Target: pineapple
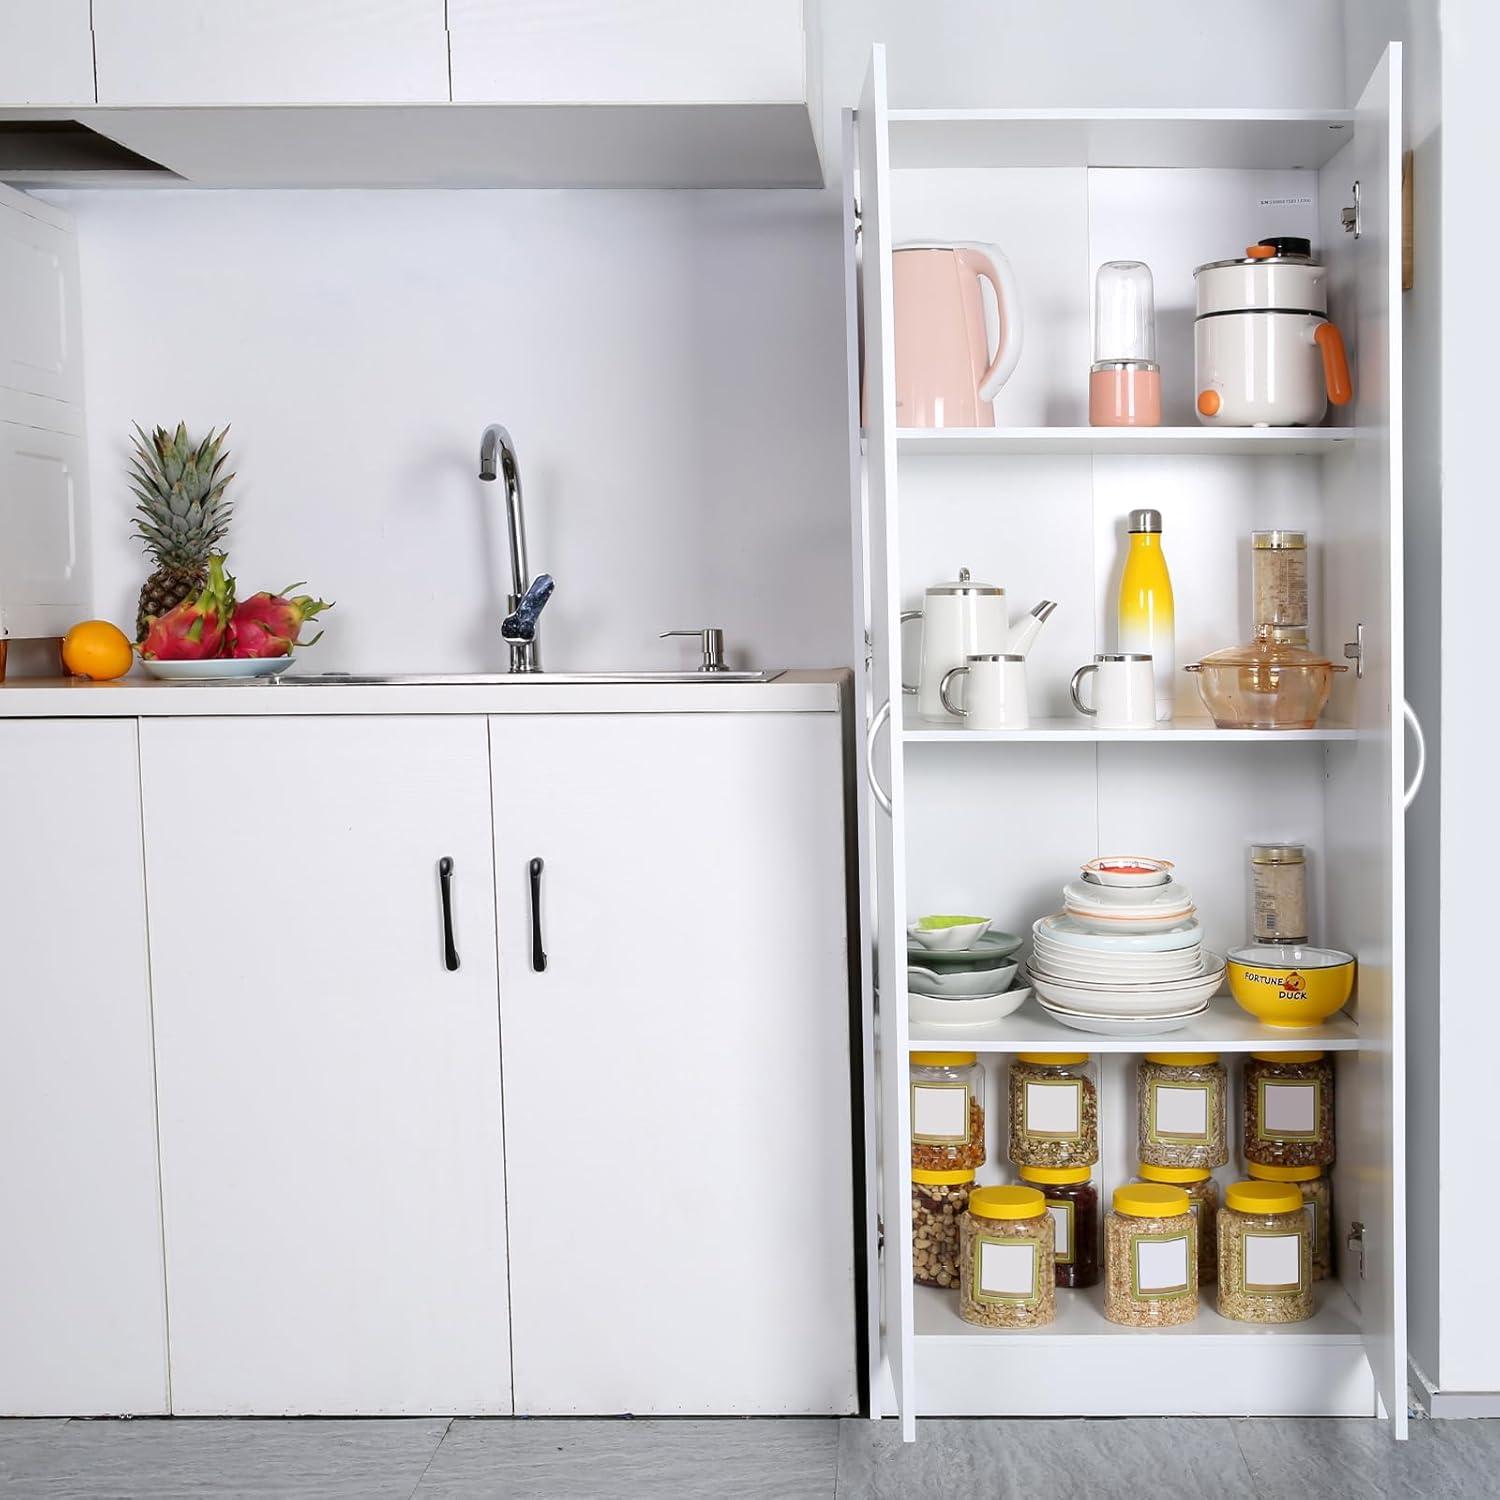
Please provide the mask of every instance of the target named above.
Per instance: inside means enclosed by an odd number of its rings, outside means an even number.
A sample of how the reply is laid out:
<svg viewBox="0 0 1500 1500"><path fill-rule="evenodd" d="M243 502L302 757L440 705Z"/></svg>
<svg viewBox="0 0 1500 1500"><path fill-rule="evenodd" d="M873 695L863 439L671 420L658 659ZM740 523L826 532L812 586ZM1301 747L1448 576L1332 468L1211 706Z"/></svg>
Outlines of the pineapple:
<svg viewBox="0 0 1500 1500"><path fill-rule="evenodd" d="M137 640L144 639L151 620L204 589L207 580L209 555L227 532L232 504L223 497L233 474L220 475L228 456L221 451L228 426L194 445L181 422L173 435L158 426L149 437L137 423L129 482L138 502L134 521L136 533L157 565L141 589L138 605Z"/></svg>

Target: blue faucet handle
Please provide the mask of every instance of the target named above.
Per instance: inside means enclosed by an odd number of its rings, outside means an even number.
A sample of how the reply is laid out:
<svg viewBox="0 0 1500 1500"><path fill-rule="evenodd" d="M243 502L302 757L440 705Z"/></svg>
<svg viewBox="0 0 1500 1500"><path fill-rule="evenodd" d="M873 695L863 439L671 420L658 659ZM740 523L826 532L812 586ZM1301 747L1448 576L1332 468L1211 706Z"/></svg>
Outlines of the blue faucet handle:
<svg viewBox="0 0 1500 1500"><path fill-rule="evenodd" d="M529 642L534 640L539 617L555 587L554 578L544 573L535 577L514 611L503 619L501 626L502 637L509 641Z"/></svg>

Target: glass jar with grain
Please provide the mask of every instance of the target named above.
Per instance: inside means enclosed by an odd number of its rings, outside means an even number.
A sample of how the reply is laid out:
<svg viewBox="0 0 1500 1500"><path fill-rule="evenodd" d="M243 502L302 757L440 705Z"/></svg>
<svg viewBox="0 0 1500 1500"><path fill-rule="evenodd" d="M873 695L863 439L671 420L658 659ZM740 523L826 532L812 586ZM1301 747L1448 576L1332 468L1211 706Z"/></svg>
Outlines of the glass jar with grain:
<svg viewBox="0 0 1500 1500"><path fill-rule="evenodd" d="M1301 1194L1295 1184L1252 1179L1233 1184L1226 1190L1224 1207L1219 1216L1219 1278L1217 1307L1221 1316L1237 1321L1276 1324L1298 1322L1311 1317L1313 1310L1310 1244Z"/></svg>
<svg viewBox="0 0 1500 1500"><path fill-rule="evenodd" d="M1200 1289L1216 1282L1218 1261L1217 1238L1217 1216L1220 1205L1220 1191L1218 1183L1206 1168L1183 1168L1165 1167L1143 1162L1138 1167L1138 1181L1163 1183L1182 1188L1188 1195L1190 1213L1193 1218Z"/></svg>
<svg viewBox="0 0 1500 1500"><path fill-rule="evenodd" d="M1311 1250L1311 1275L1314 1283L1332 1276L1332 1203L1331 1180L1318 1166L1280 1167L1252 1163L1246 1165L1251 1179L1294 1184L1301 1193L1304 1212L1307 1218Z"/></svg>
<svg viewBox="0 0 1500 1500"><path fill-rule="evenodd" d="M1055 1279L1052 1219L1041 1191L1027 1185L974 1188L960 1223L960 1314L966 1322L988 1328L1028 1328L1049 1324L1055 1316Z"/></svg>
<svg viewBox="0 0 1500 1500"><path fill-rule="evenodd" d="M1160 1166L1211 1169L1228 1163L1227 1120L1227 1075L1216 1053L1154 1053L1146 1053L1138 1067L1137 1082L1139 1161Z"/></svg>
<svg viewBox="0 0 1500 1500"><path fill-rule="evenodd" d="M973 1052L923 1051L910 1055L910 1115L913 1169L936 1170L979 1167L985 1162L984 1071Z"/></svg>
<svg viewBox="0 0 1500 1500"><path fill-rule="evenodd" d="M1252 925L1256 943L1306 943L1310 924L1308 915L1306 845L1286 843L1260 843L1250 845L1252 888Z"/></svg>
<svg viewBox="0 0 1500 1500"><path fill-rule="evenodd" d="M1009 1157L1019 1166L1079 1167L1093 1165L1098 1159L1098 1098L1096 1070L1087 1053L1017 1053L1009 1067Z"/></svg>
<svg viewBox="0 0 1500 1500"><path fill-rule="evenodd" d="M1242 1146L1245 1162L1268 1166L1329 1166L1335 1158L1334 1117L1334 1074L1331 1060L1321 1051L1253 1052L1244 1064Z"/></svg>
<svg viewBox="0 0 1500 1500"><path fill-rule="evenodd" d="M1281 639L1294 639L1293 632L1300 632L1300 644L1305 644L1309 615L1307 534L1302 531L1279 529L1251 532L1253 626L1274 626Z"/></svg>
<svg viewBox="0 0 1500 1500"><path fill-rule="evenodd" d="M959 1223L967 1207L975 1176L973 1168L946 1170L912 1169L913 1280L916 1284L944 1289L955 1289L958 1285Z"/></svg>
<svg viewBox="0 0 1500 1500"><path fill-rule="evenodd" d="M1105 1220L1106 1316L1110 1321L1129 1327L1167 1327L1192 1321L1198 1314L1198 1281L1194 1230L1188 1195L1182 1188L1164 1183L1125 1184L1114 1191L1112 1208Z"/></svg>
<svg viewBox="0 0 1500 1500"><path fill-rule="evenodd" d="M1025 1166L1018 1171L1023 1182L1042 1191L1054 1228L1054 1259L1057 1287L1082 1288L1097 1284L1099 1277L1099 1198L1090 1167L1041 1167Z"/></svg>

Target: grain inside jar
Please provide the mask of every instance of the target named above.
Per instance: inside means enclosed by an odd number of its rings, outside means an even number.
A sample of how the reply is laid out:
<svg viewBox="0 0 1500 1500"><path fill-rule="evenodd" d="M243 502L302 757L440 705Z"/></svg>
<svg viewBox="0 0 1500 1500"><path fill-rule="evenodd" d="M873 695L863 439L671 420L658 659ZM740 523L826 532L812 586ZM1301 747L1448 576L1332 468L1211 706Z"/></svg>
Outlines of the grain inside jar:
<svg viewBox="0 0 1500 1500"><path fill-rule="evenodd" d="M985 1328L1031 1328L1051 1323L1055 1315L1055 1279L1053 1221L1041 1192L1025 1185L975 1188L960 1223L960 1315L966 1322Z"/></svg>
<svg viewBox="0 0 1500 1500"><path fill-rule="evenodd" d="M1334 1074L1332 1064L1322 1051L1288 1051L1276 1053L1252 1053L1245 1062L1243 1077L1242 1149L1246 1162L1269 1166L1329 1166L1335 1158L1334 1113Z"/></svg>
<svg viewBox="0 0 1500 1500"><path fill-rule="evenodd" d="M1252 926L1256 943L1306 943L1309 933L1306 846L1298 844L1253 844L1250 850L1252 885Z"/></svg>
<svg viewBox="0 0 1500 1500"><path fill-rule="evenodd" d="M1018 1053L1009 1067L1009 1156L1017 1166L1065 1167L1091 1166L1098 1161L1098 1094L1094 1068L1086 1053Z"/></svg>
<svg viewBox="0 0 1500 1500"><path fill-rule="evenodd" d="M1156 1166L1211 1169L1228 1163L1227 1114L1227 1076L1217 1053L1151 1053L1144 1054L1137 1073L1139 1160Z"/></svg>
<svg viewBox="0 0 1500 1500"><path fill-rule="evenodd" d="M1181 1188L1163 1184L1127 1184L1115 1189L1112 1211L1106 1216L1105 1239L1106 1279L1105 1317L1122 1326L1149 1328L1174 1326L1193 1321L1198 1315L1198 1280L1194 1231L1188 1196Z"/></svg>
<svg viewBox="0 0 1500 1500"><path fill-rule="evenodd" d="M1218 1270L1217 1217L1220 1206L1220 1191L1218 1183L1207 1169L1161 1167L1148 1163L1140 1163L1138 1171L1138 1181L1164 1183L1181 1188L1188 1196L1190 1214L1193 1218L1200 1289L1216 1282Z"/></svg>
<svg viewBox="0 0 1500 1500"><path fill-rule="evenodd" d="M973 1169L933 1170L912 1169L913 1280L916 1284L943 1289L956 1289L959 1283L959 1224L967 1207L975 1176Z"/></svg>
<svg viewBox="0 0 1500 1500"><path fill-rule="evenodd" d="M947 1052L925 1051L910 1055L910 1118L912 1141L911 1165L913 1169L938 1170L981 1167L985 1160L984 1073L974 1052Z"/></svg>
<svg viewBox="0 0 1500 1500"><path fill-rule="evenodd" d="M1333 1275L1332 1252L1332 1186L1330 1178L1318 1167L1283 1167L1267 1166L1251 1162L1246 1166L1251 1179L1295 1184L1301 1194L1304 1212L1307 1218L1311 1249L1311 1274L1314 1282L1327 1279Z"/></svg>
<svg viewBox="0 0 1500 1500"><path fill-rule="evenodd" d="M1313 1308L1310 1243L1301 1194L1295 1184L1252 1179L1229 1186L1219 1221L1220 1266L1217 1307L1221 1316L1237 1321L1273 1324L1300 1322L1312 1316Z"/></svg>

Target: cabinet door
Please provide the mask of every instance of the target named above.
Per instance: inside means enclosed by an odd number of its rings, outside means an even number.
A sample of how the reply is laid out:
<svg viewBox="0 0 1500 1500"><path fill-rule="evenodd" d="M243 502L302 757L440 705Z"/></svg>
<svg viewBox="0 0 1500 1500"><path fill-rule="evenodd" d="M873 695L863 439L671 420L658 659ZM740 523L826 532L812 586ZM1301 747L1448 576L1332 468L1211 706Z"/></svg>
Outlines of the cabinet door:
<svg viewBox="0 0 1500 1500"><path fill-rule="evenodd" d="M133 721L12 721L0 722L0 915L0 1142L0 1216L0 1411L9 1414L160 1414L167 1410L167 1359L135 725Z"/></svg>
<svg viewBox="0 0 1500 1500"><path fill-rule="evenodd" d="M238 4L217 0L92 0L100 105L185 105L395 103L446 101L449 97L447 44L443 0L261 0Z"/></svg>
<svg viewBox="0 0 1500 1500"><path fill-rule="evenodd" d="M90 103L95 101L90 0L0 0L0 101L7 105L36 105Z"/></svg>
<svg viewBox="0 0 1500 1500"><path fill-rule="evenodd" d="M186 1414L509 1412L506 1258L487 735L483 718L155 719L141 729L174 1412ZM459 968L446 967L439 860L452 858L452 916Z"/></svg>
<svg viewBox="0 0 1500 1500"><path fill-rule="evenodd" d="M520 1413L844 1413L856 1406L854 1238L840 726L836 714L699 714L503 717L491 720L500 941L516 1410ZM533 961L530 867L540 858L542 971Z"/></svg>

